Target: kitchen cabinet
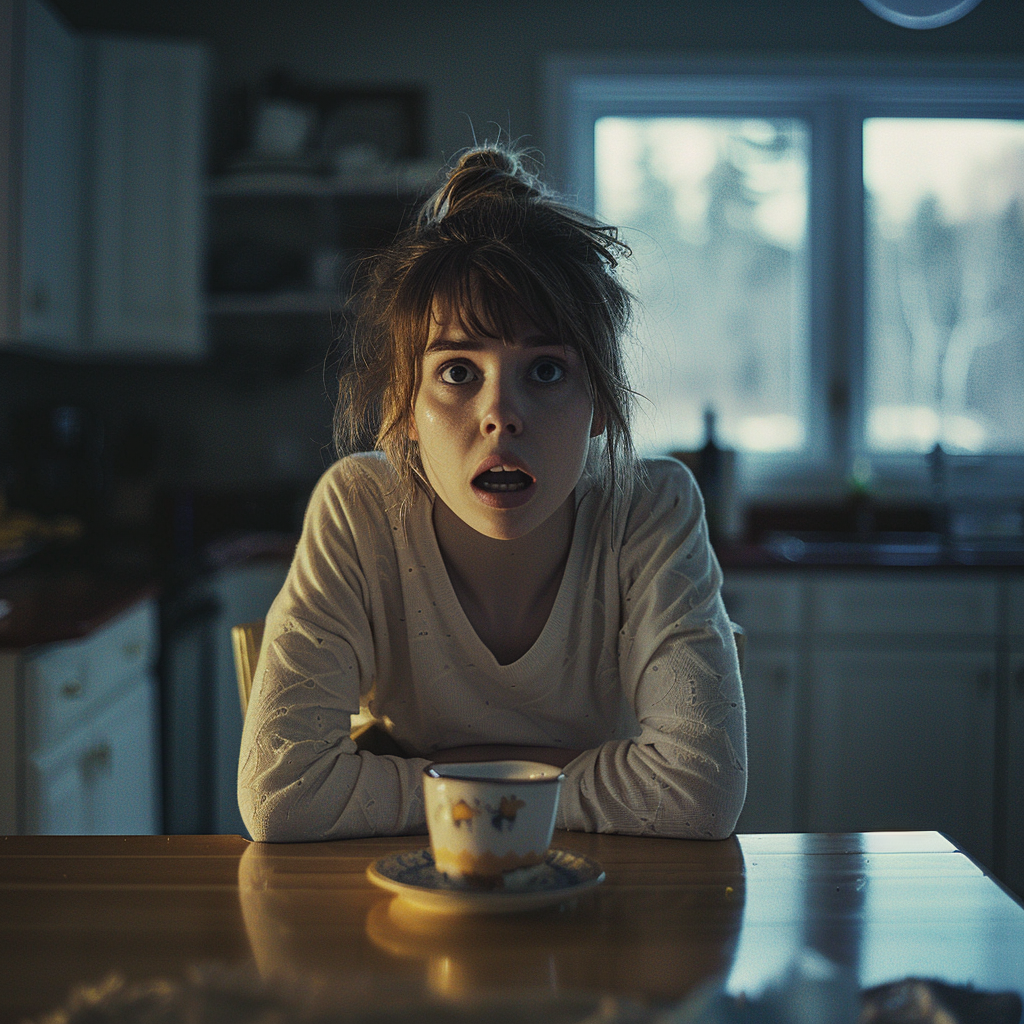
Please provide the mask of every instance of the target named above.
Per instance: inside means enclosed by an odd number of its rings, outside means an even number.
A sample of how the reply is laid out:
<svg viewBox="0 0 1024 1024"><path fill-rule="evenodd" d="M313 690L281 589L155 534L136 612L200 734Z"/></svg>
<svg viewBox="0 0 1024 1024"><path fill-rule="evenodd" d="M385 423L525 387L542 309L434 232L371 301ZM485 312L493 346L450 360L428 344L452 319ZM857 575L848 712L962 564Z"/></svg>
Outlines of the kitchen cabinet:
<svg viewBox="0 0 1024 1024"><path fill-rule="evenodd" d="M188 43L103 37L88 40L93 98L91 125L92 186L89 197L91 225L87 279L92 302L88 346L95 352L127 354L201 355L204 349L204 312L202 305L204 99L206 94L206 52L201 46Z"/></svg>
<svg viewBox="0 0 1024 1024"><path fill-rule="evenodd" d="M910 576L882 573L816 579L812 585L810 682L806 803L808 829L821 831L895 829L937 828L984 862L992 864L997 612L998 590L994 577L966 578L947 575Z"/></svg>
<svg viewBox="0 0 1024 1024"><path fill-rule="evenodd" d="M1002 785L997 788L997 814L1002 820L997 836L1002 852L1004 879L1017 893L1024 895L1024 580L1012 580L1008 587L1008 647L1000 713L1004 734L1005 758L1002 765Z"/></svg>
<svg viewBox="0 0 1024 1024"><path fill-rule="evenodd" d="M909 641L897 650L815 647L811 662L812 698L807 777L807 827L814 832L865 831L884 829L939 829L984 863L993 863L993 806L995 653L919 647Z"/></svg>
<svg viewBox="0 0 1024 1024"><path fill-rule="evenodd" d="M26 812L24 832L31 834L153 834L161 831L157 815L154 733L155 722L154 689L149 683L130 687L77 729L61 743L28 756L26 768Z"/></svg>
<svg viewBox="0 0 1024 1024"><path fill-rule="evenodd" d="M743 675L748 728L748 789L746 803L737 827L738 832L793 832L795 819L794 789L798 687L801 680L799 652L776 640L765 640L748 645Z"/></svg>
<svg viewBox="0 0 1024 1024"><path fill-rule="evenodd" d="M277 353L277 363L287 351L325 353L334 339L337 319L352 266L362 255L392 240L400 228L409 222L421 198L437 183L437 165L409 163L332 175L268 170L231 173L213 179L208 186L209 292L207 301L211 346L223 354L239 353L250 358L261 349Z"/></svg>
<svg viewBox="0 0 1024 1024"><path fill-rule="evenodd" d="M79 265L83 234L83 213L79 197L85 162L82 141L85 82L84 55L80 40L42 3L29 2L24 9L25 58L23 76L23 113L21 199L20 335L22 340L59 349L73 349L82 337L82 291Z"/></svg>
<svg viewBox="0 0 1024 1024"><path fill-rule="evenodd" d="M202 182L203 106L206 88L206 50L195 44L76 34L39 0L0 0L0 23L9 26L7 74L0 85L0 170L10 202L0 218L0 325L0 342L70 353L196 355L203 351L204 331L201 278L203 205Z"/></svg>
<svg viewBox="0 0 1024 1024"><path fill-rule="evenodd" d="M747 631L744 686L747 703L750 774L747 804L739 829L830 831L939 828L1018 889L1024 892L1024 656L1024 581L1008 573L881 570L728 570L722 594L731 617Z"/></svg>
<svg viewBox="0 0 1024 1024"><path fill-rule="evenodd" d="M1012 651L1009 656L1006 692L1005 745L1004 781L1001 790L997 790L998 807L996 812L1002 819L1002 828L997 830L997 837L1002 849L1005 882L1019 894L1024 895L1024 638L1015 638Z"/></svg>
<svg viewBox="0 0 1024 1024"><path fill-rule="evenodd" d="M743 683L747 716L748 782L747 800L736 829L741 832L784 832L795 830L794 791L798 689L802 684L800 635L803 621L804 585L798 577L776 578L749 576L736 579L731 576L722 593L730 616L747 631Z"/></svg>
<svg viewBox="0 0 1024 1024"><path fill-rule="evenodd" d="M0 652L0 706L8 730L4 769L0 777L0 830L6 833L41 834L154 834L161 830L155 682L152 668L157 654L157 614L154 600L145 598L83 638Z"/></svg>
<svg viewBox="0 0 1024 1024"><path fill-rule="evenodd" d="M287 558L253 558L225 566L200 579L174 598L176 626L167 636L164 656L166 763L166 819L168 832L191 833L247 834L237 805L237 771L242 729L242 720L230 632L234 625L264 618L286 577L290 562Z"/></svg>

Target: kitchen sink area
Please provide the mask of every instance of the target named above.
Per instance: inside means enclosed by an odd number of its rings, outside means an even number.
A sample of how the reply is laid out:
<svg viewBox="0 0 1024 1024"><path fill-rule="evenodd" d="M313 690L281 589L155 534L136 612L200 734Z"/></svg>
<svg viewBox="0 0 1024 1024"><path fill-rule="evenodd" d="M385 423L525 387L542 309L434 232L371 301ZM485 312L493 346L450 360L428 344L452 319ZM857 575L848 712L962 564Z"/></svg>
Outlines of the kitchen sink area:
<svg viewBox="0 0 1024 1024"><path fill-rule="evenodd" d="M771 532L764 537L762 545L766 552L783 562L808 565L915 566L982 566L991 567L1024 565L1024 539L1017 537L951 538L935 532L881 532L864 536L816 531L796 531L792 532Z"/></svg>

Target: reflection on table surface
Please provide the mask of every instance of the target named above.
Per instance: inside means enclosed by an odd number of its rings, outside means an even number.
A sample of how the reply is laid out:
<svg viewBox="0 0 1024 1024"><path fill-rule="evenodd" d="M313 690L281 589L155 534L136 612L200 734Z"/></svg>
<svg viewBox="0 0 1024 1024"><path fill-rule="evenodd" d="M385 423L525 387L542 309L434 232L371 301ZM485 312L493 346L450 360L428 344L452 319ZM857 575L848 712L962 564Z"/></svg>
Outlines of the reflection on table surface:
<svg viewBox="0 0 1024 1024"><path fill-rule="evenodd" d="M113 970L132 978L180 977L189 964L254 965L264 979L318 977L372 996L427 993L447 1000L502 990L602 993L654 1003L678 1000L703 981L727 977L729 990L755 992L780 976L800 949L812 948L855 971L863 987L911 976L938 978L983 989L1024 991L1024 909L937 833L743 836L716 843L559 833L554 844L600 860L608 875L603 885L560 907L519 914L476 917L436 915L413 909L367 881L365 869L374 858L426 845L425 837L279 846L247 843L237 837L0 838L1 1024L54 1008L73 984L95 982Z"/></svg>
<svg viewBox="0 0 1024 1024"><path fill-rule="evenodd" d="M602 837L556 836L556 844L603 858L610 875L603 885L563 906L522 914L461 916L423 912L377 889L366 891L348 872L365 870L366 860L323 865L322 873L312 869L313 857L255 843L243 855L239 868L239 893L244 920L257 964L263 977L303 970L329 974L361 955L362 969L422 980L429 990L441 996L462 996L501 987L597 990L666 1000L680 997L697 982L728 971L740 932L744 886L743 856L737 839L707 845L660 839L594 842ZM336 852L327 846L322 856L333 859Z"/></svg>

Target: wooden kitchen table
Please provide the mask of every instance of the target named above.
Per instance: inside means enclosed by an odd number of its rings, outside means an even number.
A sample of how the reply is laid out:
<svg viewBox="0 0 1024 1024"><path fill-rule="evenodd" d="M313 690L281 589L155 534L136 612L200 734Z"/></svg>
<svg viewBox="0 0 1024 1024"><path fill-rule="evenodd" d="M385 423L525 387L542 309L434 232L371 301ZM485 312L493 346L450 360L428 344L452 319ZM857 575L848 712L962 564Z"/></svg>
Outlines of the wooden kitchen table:
<svg viewBox="0 0 1024 1024"><path fill-rule="evenodd" d="M338 981L353 991L463 997L504 989L602 992L651 1004L678 999L709 978L726 976L729 991L753 993L780 976L798 952L809 947L854 970L863 987L917 975L994 991L1024 992L1024 908L937 832L830 835L750 835L715 843L557 832L554 844L599 859L607 871L605 883L566 906L518 914L481 917L438 916L411 910L366 880L366 866L381 855L425 846L425 836L295 845L252 844L233 836L159 837L0 837L0 1024L37 1016L61 1004L70 988L118 972L130 979L181 978L189 965L210 962L250 968L266 978L312 976Z"/></svg>

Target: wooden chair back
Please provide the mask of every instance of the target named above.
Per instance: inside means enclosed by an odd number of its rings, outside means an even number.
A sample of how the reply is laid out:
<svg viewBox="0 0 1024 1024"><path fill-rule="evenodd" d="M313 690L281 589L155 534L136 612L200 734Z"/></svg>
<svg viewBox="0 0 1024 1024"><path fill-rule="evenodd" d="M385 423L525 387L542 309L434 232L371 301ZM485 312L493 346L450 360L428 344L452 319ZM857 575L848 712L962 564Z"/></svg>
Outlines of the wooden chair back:
<svg viewBox="0 0 1024 1024"><path fill-rule="evenodd" d="M246 712L264 631L264 620L234 626L231 631L233 652L241 707L243 718Z"/></svg>

